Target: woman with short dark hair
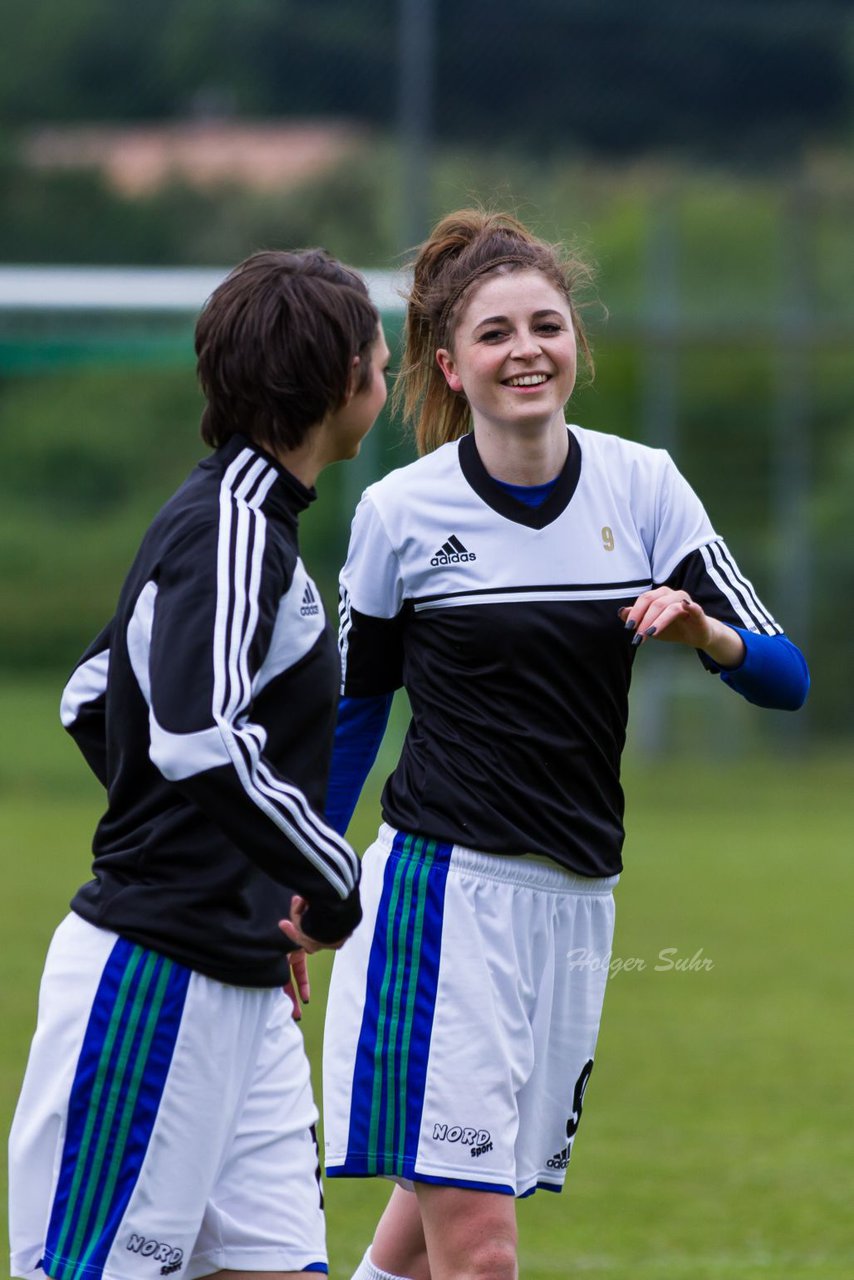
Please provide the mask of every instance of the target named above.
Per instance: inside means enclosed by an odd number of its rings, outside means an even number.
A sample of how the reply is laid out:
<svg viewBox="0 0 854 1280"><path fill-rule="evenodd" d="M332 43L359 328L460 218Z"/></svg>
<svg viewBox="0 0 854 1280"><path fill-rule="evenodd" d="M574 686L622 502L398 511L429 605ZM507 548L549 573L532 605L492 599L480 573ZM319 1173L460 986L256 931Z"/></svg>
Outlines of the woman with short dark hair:
<svg viewBox="0 0 854 1280"><path fill-rule="evenodd" d="M385 402L388 353L378 315L361 278L321 251L257 253L236 268L207 301L196 326L198 373L207 400L201 432L213 449L153 520L124 583L113 620L84 654L62 695L62 719L107 792L107 809L95 832L93 878L78 891L52 942L42 982L39 1021L10 1139L12 1275L127 1280L263 1272L278 1279L327 1269L312 1093L293 984L306 996L305 952L338 947L360 920L359 859L322 816L340 664L319 593L299 555L298 520L325 465L354 455Z"/></svg>

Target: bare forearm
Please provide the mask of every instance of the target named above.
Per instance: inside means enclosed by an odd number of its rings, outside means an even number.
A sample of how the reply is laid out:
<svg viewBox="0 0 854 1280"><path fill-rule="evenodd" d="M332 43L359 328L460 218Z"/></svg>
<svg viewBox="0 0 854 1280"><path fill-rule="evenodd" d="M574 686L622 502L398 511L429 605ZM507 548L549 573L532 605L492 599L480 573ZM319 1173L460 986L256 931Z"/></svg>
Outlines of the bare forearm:
<svg viewBox="0 0 854 1280"><path fill-rule="evenodd" d="M745 655L745 645L740 635L730 626L707 616L707 620L710 634L708 640L699 647L722 669L733 669L741 664Z"/></svg>

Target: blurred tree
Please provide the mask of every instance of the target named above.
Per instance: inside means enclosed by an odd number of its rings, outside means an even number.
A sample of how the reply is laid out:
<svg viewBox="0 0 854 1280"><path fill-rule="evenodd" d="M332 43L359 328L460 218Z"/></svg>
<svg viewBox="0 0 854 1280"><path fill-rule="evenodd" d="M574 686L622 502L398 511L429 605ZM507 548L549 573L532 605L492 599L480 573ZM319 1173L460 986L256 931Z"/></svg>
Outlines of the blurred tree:
<svg viewBox="0 0 854 1280"><path fill-rule="evenodd" d="M13 125L40 120L139 117L162 114L165 104L162 88L156 81L157 49L162 35L164 14L169 8L168 0L142 0L141 4L112 0L41 0L37 5L21 5L12 0L1 0L0 15L4 36L0 46L0 116Z"/></svg>
<svg viewBox="0 0 854 1280"><path fill-rule="evenodd" d="M523 6L503 0L442 0L438 3L437 121L440 138L511 143L526 151L595 150L627 156L666 146L750 161L786 159L816 133L839 133L851 125L854 6L851 0L708 0L701 6L670 0L530 0ZM148 119L198 112L232 112L242 115L350 115L388 127L395 115L398 0L241 0L42 0L35 6L0 0L0 116L8 125L59 118Z"/></svg>

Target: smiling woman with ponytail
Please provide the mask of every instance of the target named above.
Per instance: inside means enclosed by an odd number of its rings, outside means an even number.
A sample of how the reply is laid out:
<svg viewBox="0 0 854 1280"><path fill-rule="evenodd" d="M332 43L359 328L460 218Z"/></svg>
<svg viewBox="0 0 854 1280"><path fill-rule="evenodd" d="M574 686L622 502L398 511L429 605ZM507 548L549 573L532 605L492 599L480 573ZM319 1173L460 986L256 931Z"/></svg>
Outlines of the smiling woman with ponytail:
<svg viewBox="0 0 854 1280"><path fill-rule="evenodd" d="M579 360L593 370L576 295L591 279L584 263L545 243L508 215L462 210L443 219L416 255L406 323L405 357L394 395L415 433L421 458L368 487L357 510L341 582L342 691L326 816L344 833L384 730L392 693L405 686L412 716L399 761L383 791L380 835L363 860L364 923L335 958L323 1055L327 1176L386 1176L398 1183L354 1280L516 1280L516 1199L539 1189L561 1190L588 1094L612 941L615 886L622 868L623 798L619 782L632 664L642 645L670 641L696 649L702 664L752 703L795 710L807 695L807 666L738 569L695 494L666 453L565 421Z"/></svg>

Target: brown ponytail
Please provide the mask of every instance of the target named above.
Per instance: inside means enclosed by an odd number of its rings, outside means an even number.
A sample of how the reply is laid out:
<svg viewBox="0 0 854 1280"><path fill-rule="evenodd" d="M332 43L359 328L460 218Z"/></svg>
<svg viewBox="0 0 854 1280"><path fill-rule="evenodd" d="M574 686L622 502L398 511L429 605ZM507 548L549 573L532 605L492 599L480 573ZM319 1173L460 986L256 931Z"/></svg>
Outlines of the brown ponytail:
<svg viewBox="0 0 854 1280"><path fill-rule="evenodd" d="M393 405L413 427L419 454L424 454L465 434L470 428L470 411L464 396L450 389L434 358L439 348L451 348L460 306L472 286L488 273L535 269L543 273L567 299L580 351L592 376L593 368L589 345L573 296L579 284L589 282L592 272L580 258L568 258L561 248L539 240L512 215L465 208L443 218L416 253L404 331L405 341L402 365L394 388Z"/></svg>

